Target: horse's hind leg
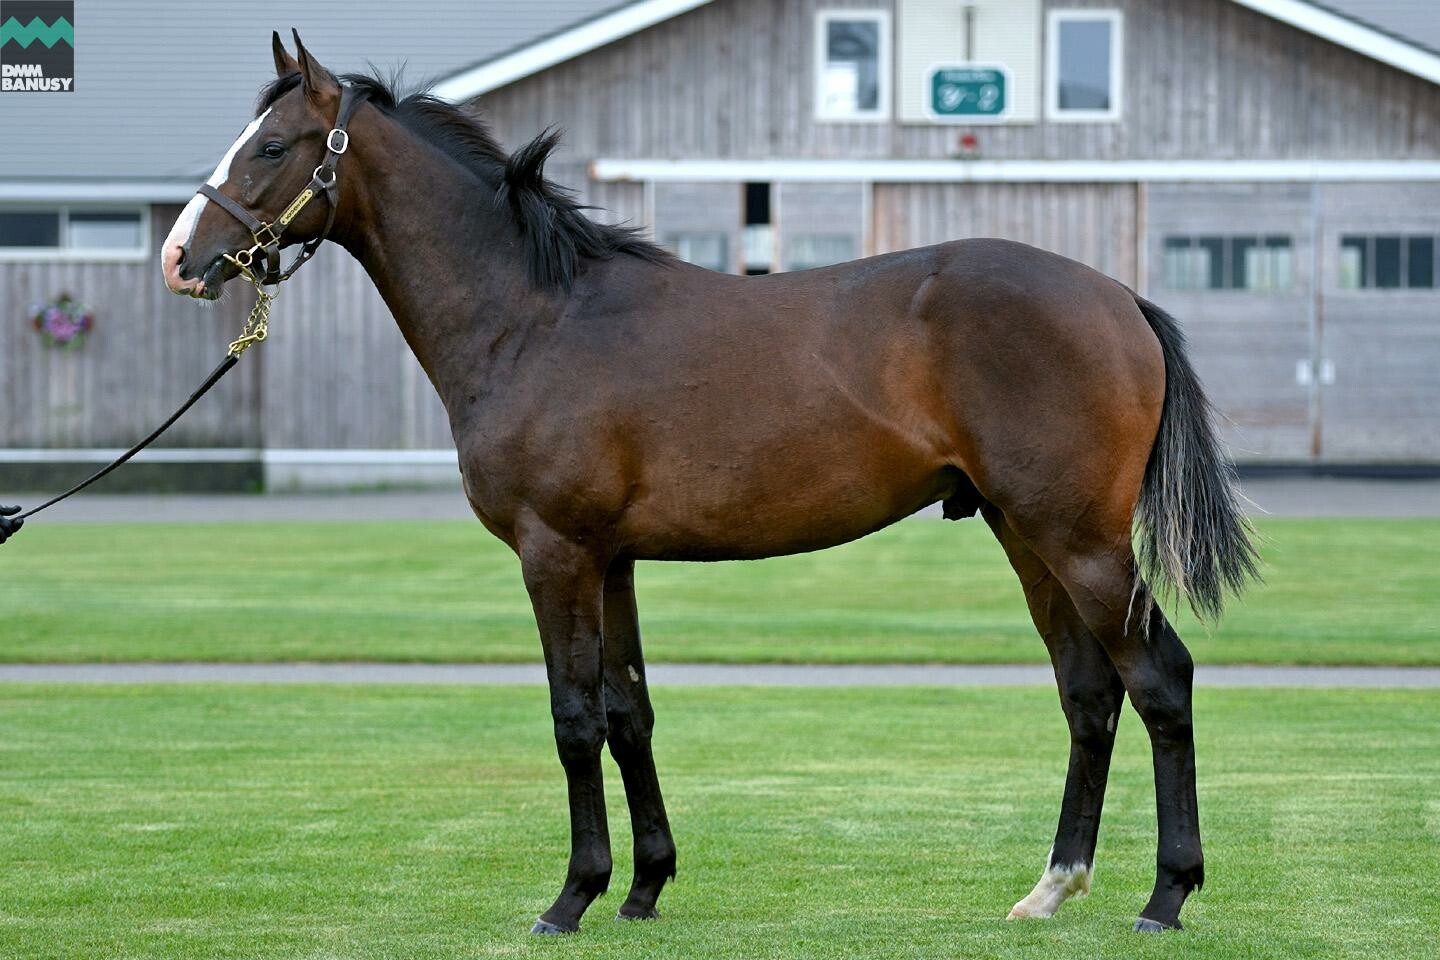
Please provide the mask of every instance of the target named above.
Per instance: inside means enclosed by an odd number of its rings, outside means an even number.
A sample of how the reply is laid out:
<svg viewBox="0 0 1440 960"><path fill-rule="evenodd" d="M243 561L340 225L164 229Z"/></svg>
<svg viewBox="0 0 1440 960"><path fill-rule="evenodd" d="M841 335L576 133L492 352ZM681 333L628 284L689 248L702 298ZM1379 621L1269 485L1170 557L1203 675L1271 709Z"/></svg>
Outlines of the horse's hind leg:
<svg viewBox="0 0 1440 960"><path fill-rule="evenodd" d="M1039 558L1009 526L1000 510L987 503L981 510L1022 583L1031 616L1049 651L1071 737L1069 764L1057 830L1044 872L1031 893L1014 905L1009 918L1049 918L1069 897L1088 892L1116 727L1124 696L1124 685L1103 648L1087 628L1062 585Z"/></svg>
<svg viewBox="0 0 1440 960"><path fill-rule="evenodd" d="M1204 870L1198 820L1192 716L1193 659L1157 605L1148 604L1148 590L1142 583L1137 592L1135 564L1130 537L1129 509L1106 510L1102 504L1089 511L1083 523L1052 522L1037 530L1021 524L1018 528L1064 586L1087 626L1105 649L1123 681L1130 701L1146 726L1152 745L1159 832L1156 885L1135 929L1149 931L1180 927L1179 911L1190 892L1203 884ZM1102 527L1098 517L1109 514L1111 521Z"/></svg>
<svg viewBox="0 0 1440 960"><path fill-rule="evenodd" d="M609 748L621 772L631 817L634 846L634 879L627 899L619 909L619 916L628 919L657 918L655 904L666 881L676 874L676 853L650 748L654 717L648 694L633 586L633 560L616 560L607 573L604 591L604 656Z"/></svg>

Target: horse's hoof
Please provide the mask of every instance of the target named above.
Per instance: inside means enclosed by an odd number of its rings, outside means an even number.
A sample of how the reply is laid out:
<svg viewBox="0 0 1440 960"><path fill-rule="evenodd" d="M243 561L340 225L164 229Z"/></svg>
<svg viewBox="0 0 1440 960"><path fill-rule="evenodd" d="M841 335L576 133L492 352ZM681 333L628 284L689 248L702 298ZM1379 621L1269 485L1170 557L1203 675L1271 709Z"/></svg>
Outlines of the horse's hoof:
<svg viewBox="0 0 1440 960"><path fill-rule="evenodd" d="M1143 933L1162 933L1169 930L1176 930L1181 929L1178 923L1174 926L1168 926L1157 921L1142 917L1139 917L1134 926L1134 932Z"/></svg>
<svg viewBox="0 0 1440 960"><path fill-rule="evenodd" d="M578 925L568 929L538 918L530 932L532 935L553 936L567 935L578 931Z"/></svg>
<svg viewBox="0 0 1440 960"><path fill-rule="evenodd" d="M655 908L638 908L622 906L615 917L616 921L647 920L658 920L661 916Z"/></svg>

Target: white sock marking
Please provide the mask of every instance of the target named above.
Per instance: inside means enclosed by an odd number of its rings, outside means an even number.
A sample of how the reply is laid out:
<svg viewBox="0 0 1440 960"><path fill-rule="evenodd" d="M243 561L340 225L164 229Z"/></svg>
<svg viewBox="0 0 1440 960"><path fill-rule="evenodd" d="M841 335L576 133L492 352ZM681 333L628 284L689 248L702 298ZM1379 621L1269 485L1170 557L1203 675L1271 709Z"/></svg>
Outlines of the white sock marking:
<svg viewBox="0 0 1440 960"><path fill-rule="evenodd" d="M1064 901L1074 896L1084 896L1089 893L1092 870L1090 865L1081 862L1063 866L1049 866L1030 894L1016 904L1009 913L1008 919L1025 918L1045 919L1054 915Z"/></svg>

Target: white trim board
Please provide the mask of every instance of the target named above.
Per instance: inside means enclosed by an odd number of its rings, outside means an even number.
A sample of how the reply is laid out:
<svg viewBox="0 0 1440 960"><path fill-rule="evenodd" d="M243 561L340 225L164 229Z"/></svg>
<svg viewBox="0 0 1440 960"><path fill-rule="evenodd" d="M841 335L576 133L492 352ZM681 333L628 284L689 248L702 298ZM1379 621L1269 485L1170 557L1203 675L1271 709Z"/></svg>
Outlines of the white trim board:
<svg viewBox="0 0 1440 960"><path fill-rule="evenodd" d="M0 202L56 202L75 203L95 201L117 202L152 203L185 202L195 194L197 185L201 179L182 181L108 181L78 180L72 181L0 180Z"/></svg>
<svg viewBox="0 0 1440 960"><path fill-rule="evenodd" d="M460 103L585 53L711 2L711 0L641 0L453 75L437 84L432 91L435 96L451 102Z"/></svg>
<svg viewBox="0 0 1440 960"><path fill-rule="evenodd" d="M1320 8L1304 0L1233 0L1238 4L1317 36L1435 83L1440 83L1440 56L1347 18Z"/></svg>
<svg viewBox="0 0 1440 960"><path fill-rule="evenodd" d="M591 164L590 176L599 181L686 181L693 182L778 181L963 182L1353 182L1440 180L1440 161L1207 161L1030 161L878 160L710 160L598 159Z"/></svg>
<svg viewBox="0 0 1440 960"><path fill-rule="evenodd" d="M262 463L268 466L361 466L370 465L403 466L449 465L458 467L458 455L454 449L391 450L361 449L273 449L265 450L245 448L152 448L139 453L133 462L170 463ZM96 448L0 448L0 463L107 463L119 457L124 451L120 449Z"/></svg>

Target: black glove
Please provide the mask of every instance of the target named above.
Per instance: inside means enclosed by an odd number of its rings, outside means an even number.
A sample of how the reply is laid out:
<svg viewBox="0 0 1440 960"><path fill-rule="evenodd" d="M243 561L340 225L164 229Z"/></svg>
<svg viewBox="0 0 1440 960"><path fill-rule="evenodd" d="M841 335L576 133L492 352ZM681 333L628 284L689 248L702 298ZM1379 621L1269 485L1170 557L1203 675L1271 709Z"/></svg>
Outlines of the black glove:
<svg viewBox="0 0 1440 960"><path fill-rule="evenodd" d="M20 512L21 508L17 507L0 507L0 544L5 543L7 539L20 530L24 523L23 519L10 520L9 517Z"/></svg>

